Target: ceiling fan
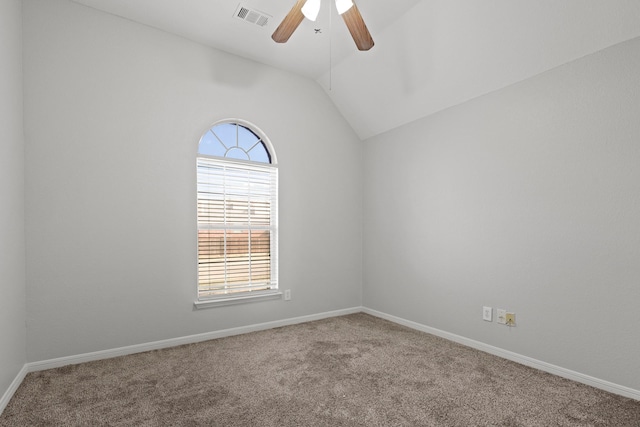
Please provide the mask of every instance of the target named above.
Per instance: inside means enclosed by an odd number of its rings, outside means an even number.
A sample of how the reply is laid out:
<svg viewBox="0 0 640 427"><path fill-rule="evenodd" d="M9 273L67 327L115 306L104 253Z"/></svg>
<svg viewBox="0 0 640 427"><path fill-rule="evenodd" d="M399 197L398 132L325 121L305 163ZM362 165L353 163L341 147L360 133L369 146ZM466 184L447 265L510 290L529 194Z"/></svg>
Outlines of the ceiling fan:
<svg viewBox="0 0 640 427"><path fill-rule="evenodd" d="M293 7L272 35L272 39L279 43L286 43L304 18L305 17L313 21L316 19L320 9L321 0L297 0ZM339 13L342 17L358 49L364 51L371 49L375 44L360 13L355 3L351 0L335 0L336 7Z"/></svg>

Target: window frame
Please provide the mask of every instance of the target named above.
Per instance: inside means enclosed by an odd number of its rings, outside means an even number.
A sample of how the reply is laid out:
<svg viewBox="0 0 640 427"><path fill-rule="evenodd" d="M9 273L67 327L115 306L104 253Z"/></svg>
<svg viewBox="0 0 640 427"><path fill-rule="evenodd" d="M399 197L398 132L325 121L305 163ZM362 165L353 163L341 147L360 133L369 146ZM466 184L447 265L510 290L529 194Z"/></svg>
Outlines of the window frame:
<svg viewBox="0 0 640 427"><path fill-rule="evenodd" d="M270 216L270 282L273 289L263 290L250 290L216 295L202 296L200 286L200 274L199 270L200 258L199 252L200 246L199 240L196 244L196 261L197 277L195 289L195 298L194 305L196 309L239 304L266 300L281 299L283 294L279 287L278 274L278 196L278 165L275 151L270 141L261 129L246 120L238 119L225 119L216 122L203 133L198 141L199 147L205 136L217 126L225 124L232 124L243 127L253 133L263 145L269 157L270 162L253 161L205 154L201 154L199 148L196 157L196 187L198 184L200 158L209 159L214 162L226 165L231 168L250 168L269 169L270 179L273 180L271 200L276 205L271 207ZM198 189L196 189L196 206L200 199ZM198 215L196 215L197 227L197 234L201 230L198 220ZM251 230L248 225L247 231Z"/></svg>

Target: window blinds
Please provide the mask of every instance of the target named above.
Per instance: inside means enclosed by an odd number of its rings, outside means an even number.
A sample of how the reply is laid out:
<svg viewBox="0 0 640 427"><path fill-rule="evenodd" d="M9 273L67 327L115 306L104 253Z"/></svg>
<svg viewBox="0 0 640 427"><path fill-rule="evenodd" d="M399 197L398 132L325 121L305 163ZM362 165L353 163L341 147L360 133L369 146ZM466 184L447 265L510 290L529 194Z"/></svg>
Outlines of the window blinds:
<svg viewBox="0 0 640 427"><path fill-rule="evenodd" d="M197 157L197 211L198 233L198 297L205 298L244 292L277 289L277 168L271 165L248 164L205 157Z"/></svg>

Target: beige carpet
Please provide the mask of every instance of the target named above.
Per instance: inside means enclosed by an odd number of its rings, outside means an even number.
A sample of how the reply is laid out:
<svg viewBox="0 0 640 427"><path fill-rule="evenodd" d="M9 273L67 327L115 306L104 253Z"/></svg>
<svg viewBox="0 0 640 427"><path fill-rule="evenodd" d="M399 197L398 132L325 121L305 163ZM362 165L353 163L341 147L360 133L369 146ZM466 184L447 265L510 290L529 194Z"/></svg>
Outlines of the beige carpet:
<svg viewBox="0 0 640 427"><path fill-rule="evenodd" d="M200 343L29 374L0 418L1 426L388 426L640 426L640 402L618 396L529 368L423 333L364 314L356 314Z"/></svg>

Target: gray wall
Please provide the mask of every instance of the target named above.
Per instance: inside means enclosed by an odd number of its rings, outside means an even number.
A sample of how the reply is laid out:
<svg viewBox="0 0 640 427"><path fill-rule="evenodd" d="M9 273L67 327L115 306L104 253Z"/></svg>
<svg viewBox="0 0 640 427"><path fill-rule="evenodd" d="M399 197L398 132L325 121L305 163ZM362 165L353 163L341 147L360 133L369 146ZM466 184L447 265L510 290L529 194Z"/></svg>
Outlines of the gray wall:
<svg viewBox="0 0 640 427"><path fill-rule="evenodd" d="M28 361L36 361L359 306L361 298L361 143L316 82L211 49L166 33L63 0L25 0L24 7L25 80L27 267L28 275ZM216 120L231 117L246 119L261 128L273 141L280 167L280 286L292 290L292 302L280 300L194 311L196 264L195 158L199 137Z"/></svg>
<svg viewBox="0 0 640 427"><path fill-rule="evenodd" d="M22 105L22 45L21 0L3 0L0 4L0 398L4 394L26 361L25 292L24 196L24 146Z"/></svg>
<svg viewBox="0 0 640 427"><path fill-rule="evenodd" d="M628 387L640 390L640 372L638 368L640 311L640 111L640 39L635 39L573 62L533 78L365 141L364 164L364 306ZM518 327L512 328L481 321L482 305L515 311Z"/></svg>
<svg viewBox="0 0 640 427"><path fill-rule="evenodd" d="M639 390L640 376L634 357L638 352L640 249L640 120L640 39L627 42L371 139L363 146L316 83L63 0L24 0L26 185L23 189L19 1L1 2L0 73L0 133L0 225L2 257L0 261L0 390L5 390L25 361L23 209L26 213L28 361L36 361L362 305ZM194 162L198 137L215 121L232 116L253 122L270 136L280 161L281 193L280 286L293 291L292 302L276 301L195 311L195 201ZM516 311L518 326L512 329L480 320L483 304Z"/></svg>

